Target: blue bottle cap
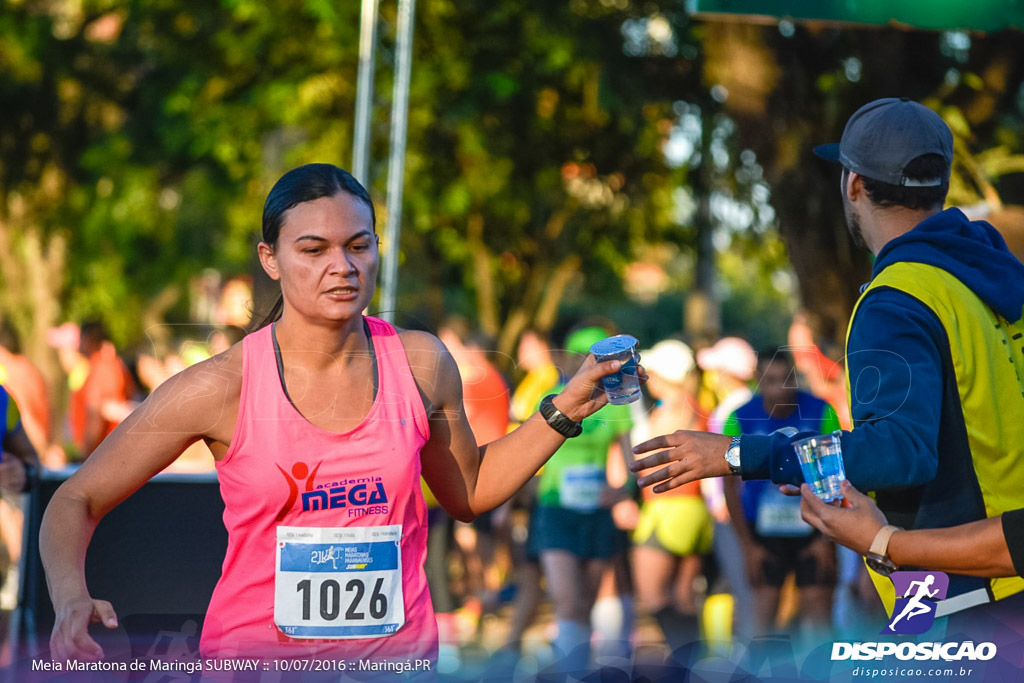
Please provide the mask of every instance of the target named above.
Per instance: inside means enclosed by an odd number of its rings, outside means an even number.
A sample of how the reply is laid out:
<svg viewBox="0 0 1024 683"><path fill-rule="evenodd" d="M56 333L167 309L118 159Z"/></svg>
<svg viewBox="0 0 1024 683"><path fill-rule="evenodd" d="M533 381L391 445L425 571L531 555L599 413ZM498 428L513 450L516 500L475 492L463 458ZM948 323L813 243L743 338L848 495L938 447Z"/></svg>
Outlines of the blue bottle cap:
<svg viewBox="0 0 1024 683"><path fill-rule="evenodd" d="M622 334L606 338L597 342L590 347L590 351L596 356L616 356L625 351L635 348L638 343L638 339L629 335Z"/></svg>

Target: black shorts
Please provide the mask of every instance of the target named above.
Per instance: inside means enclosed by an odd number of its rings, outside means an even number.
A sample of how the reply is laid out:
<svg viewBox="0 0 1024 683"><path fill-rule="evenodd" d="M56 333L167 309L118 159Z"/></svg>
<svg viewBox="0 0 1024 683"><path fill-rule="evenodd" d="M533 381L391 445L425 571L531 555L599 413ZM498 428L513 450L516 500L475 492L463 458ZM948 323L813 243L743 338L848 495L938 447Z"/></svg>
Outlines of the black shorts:
<svg viewBox="0 0 1024 683"><path fill-rule="evenodd" d="M607 559L627 549L628 535L616 527L609 510L601 509L591 512L580 512L560 507L538 506L534 511L531 521L528 543L528 558L538 558L546 550L564 550L584 559Z"/></svg>
<svg viewBox="0 0 1024 683"><path fill-rule="evenodd" d="M761 566L767 585L781 587L789 573L795 573L797 587L819 586L824 587L834 586L836 582L836 562L823 566L812 551L812 546L817 543L827 543L833 555L835 551L834 545L817 532L803 537L768 537L752 532L753 540L767 551L768 556Z"/></svg>

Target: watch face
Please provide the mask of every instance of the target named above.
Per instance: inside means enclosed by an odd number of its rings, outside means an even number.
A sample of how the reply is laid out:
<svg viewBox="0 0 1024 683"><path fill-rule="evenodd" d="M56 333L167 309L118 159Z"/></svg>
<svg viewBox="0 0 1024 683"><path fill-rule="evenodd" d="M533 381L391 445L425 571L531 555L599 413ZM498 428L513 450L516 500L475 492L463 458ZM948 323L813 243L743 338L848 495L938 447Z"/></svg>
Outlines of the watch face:
<svg viewBox="0 0 1024 683"><path fill-rule="evenodd" d="M870 552L866 557L866 563L868 567L877 573L883 576L888 576L898 569L895 564L890 560L882 556Z"/></svg>
<svg viewBox="0 0 1024 683"><path fill-rule="evenodd" d="M739 447L733 446L726 451L725 458L727 460L728 464L735 468L740 467L740 451Z"/></svg>

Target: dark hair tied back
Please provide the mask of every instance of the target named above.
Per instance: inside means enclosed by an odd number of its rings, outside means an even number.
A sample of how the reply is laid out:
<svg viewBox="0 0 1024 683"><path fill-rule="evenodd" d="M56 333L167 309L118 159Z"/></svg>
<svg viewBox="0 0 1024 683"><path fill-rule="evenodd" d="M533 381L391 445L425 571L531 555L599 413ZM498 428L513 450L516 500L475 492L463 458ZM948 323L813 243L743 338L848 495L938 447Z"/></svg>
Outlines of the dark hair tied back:
<svg viewBox="0 0 1024 683"><path fill-rule="evenodd" d="M265 243L276 247L286 212L296 205L326 197L332 197L344 192L364 202L370 211L372 225L375 230L376 220L374 207L368 191L348 172L332 164L314 163L298 167L288 172L279 179L270 191L265 202L262 219L262 238ZM255 313L249 327L250 332L258 330L279 319L283 310L283 298L279 295L273 307L264 317L258 318Z"/></svg>

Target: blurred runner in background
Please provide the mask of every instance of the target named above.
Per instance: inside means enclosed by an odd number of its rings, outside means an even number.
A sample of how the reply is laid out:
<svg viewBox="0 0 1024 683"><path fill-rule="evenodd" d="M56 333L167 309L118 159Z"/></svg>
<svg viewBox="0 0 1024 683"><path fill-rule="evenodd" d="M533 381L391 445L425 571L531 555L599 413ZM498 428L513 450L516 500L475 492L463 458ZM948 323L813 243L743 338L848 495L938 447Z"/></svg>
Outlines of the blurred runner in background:
<svg viewBox="0 0 1024 683"><path fill-rule="evenodd" d="M565 442L546 464L540 475L538 502L531 531L531 544L539 553L549 595L554 607L557 629L554 645L562 660L561 665L570 670L581 670L589 665L591 632L590 617L602 576L614 554L624 551L622 533L615 526L609 508L601 506L601 495L608 487L606 472L610 446L620 439L625 439L624 450L629 451L628 434L632 425L628 407L608 404L584 422L582 435ZM564 344L567 358L563 367L567 374L574 373L586 357L592 344L609 335L603 327L589 326L570 330ZM561 384L551 391L561 391Z"/></svg>
<svg viewBox="0 0 1024 683"><path fill-rule="evenodd" d="M702 556L711 552L714 529L712 517L701 494L699 481L662 494L654 494L648 489L643 492L644 500L633 539L633 572L639 608L657 620L669 647L673 650L700 639L699 616L700 606L694 584L702 570ZM692 372L696 366L692 350L680 340L665 340L642 352L641 359L650 377L646 387L656 403L644 424L638 424L631 438L638 443L658 434L670 433L679 429L706 430L706 421L701 415L694 395L696 377Z"/></svg>
<svg viewBox="0 0 1024 683"><path fill-rule="evenodd" d="M522 639L533 620L543 595L539 557L529 546L531 521L536 505L538 477L534 476L512 500L513 506L511 537L515 592L513 613L504 649L516 654L521 653ZM517 369L527 372L514 391L511 402L511 419L510 426L528 419L542 399L559 383L560 371L555 364L548 337L539 331L527 328L523 334L517 347Z"/></svg>
<svg viewBox="0 0 1024 683"><path fill-rule="evenodd" d="M701 480L701 490L714 519L714 559L719 578L724 577L727 591L733 602L725 605L727 614L723 619L731 625L730 636L746 644L754 635L754 622L736 608L753 604L753 594L747 578L742 547L731 520L724 493L724 480L720 476ZM755 351L749 343L739 337L724 337L711 347L699 350L696 355L698 365L704 372L705 384L710 384L718 401L708 420L708 431L720 434L726 421L733 411L749 401L754 396L750 386L755 374L757 360ZM709 586L709 592L721 594L721 586Z"/></svg>
<svg viewBox="0 0 1024 683"><path fill-rule="evenodd" d="M471 330L464 318L452 316L439 328L438 336L450 351L460 370L466 416L479 446L499 439L508 432L510 403L508 387L500 372L487 356L493 352L491 342L482 333ZM496 527L507 523L510 503L506 502L496 509L477 516L472 523L455 523L454 538L463 558L463 603L457 612L460 637L472 637L478 634L485 608L495 609L502 576L496 565Z"/></svg>
<svg viewBox="0 0 1024 683"><path fill-rule="evenodd" d="M99 321L88 321L80 327L77 355L70 353L67 342L71 340L62 338L58 341L65 368L68 373L71 392L68 411L72 440L77 448L79 459L86 459L103 439L112 432L124 415L123 405L131 400L134 390L131 376L108 337L104 326Z"/></svg>
<svg viewBox="0 0 1024 683"><path fill-rule="evenodd" d="M16 403L4 386L0 383L0 668L7 666L11 663L12 654L9 649L8 638L9 615L17 606L23 527L22 496L35 476L39 466L39 460L22 424L20 412Z"/></svg>
<svg viewBox="0 0 1024 683"><path fill-rule="evenodd" d="M800 594L799 616L808 630L815 629L819 635L831 626L832 593L836 582L836 557L834 545L801 519L799 498L784 495L769 481L740 481L734 476L724 482L732 520L742 541L750 580L755 596L752 618L758 635L776 631L781 590L789 574L795 573L795 584ZM726 435L769 434L787 427L801 432L828 433L840 428L834 409L824 401L798 388L792 357L783 348L770 348L758 354L758 391L750 401L733 412L723 428Z"/></svg>

